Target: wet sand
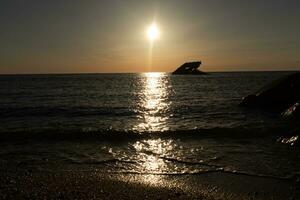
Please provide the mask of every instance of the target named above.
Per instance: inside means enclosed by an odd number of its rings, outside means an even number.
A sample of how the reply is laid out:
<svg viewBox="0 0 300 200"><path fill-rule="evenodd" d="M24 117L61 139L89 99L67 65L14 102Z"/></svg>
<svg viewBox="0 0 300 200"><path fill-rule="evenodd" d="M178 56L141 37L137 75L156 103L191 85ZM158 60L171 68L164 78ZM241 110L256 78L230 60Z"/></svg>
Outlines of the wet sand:
<svg viewBox="0 0 300 200"><path fill-rule="evenodd" d="M236 174L224 173L220 172L194 175L158 175L113 173L109 174L95 171L67 171L61 172L57 171L53 172L49 171L11 171L1 170L0 179L0 199L203 199L207 200L224 199L278 199L282 200L293 199L299 199L299 183L296 178L282 179L262 177L258 177Z"/></svg>

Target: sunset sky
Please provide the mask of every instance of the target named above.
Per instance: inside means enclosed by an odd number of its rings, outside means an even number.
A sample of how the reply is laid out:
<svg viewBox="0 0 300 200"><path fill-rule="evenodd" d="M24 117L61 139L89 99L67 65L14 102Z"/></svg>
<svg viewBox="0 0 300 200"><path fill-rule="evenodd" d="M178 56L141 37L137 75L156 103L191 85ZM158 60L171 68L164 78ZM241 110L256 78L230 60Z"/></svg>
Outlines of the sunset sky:
<svg viewBox="0 0 300 200"><path fill-rule="evenodd" d="M300 0L294 0L179 0L96 0L0 0L0 73L87 73L110 72L134 72L157 71L170 72L186 61L203 60L203 70L208 71L289 70L300 70ZM150 43L146 31L148 26L155 21L160 33L159 38L153 42L152 54L150 55Z"/></svg>

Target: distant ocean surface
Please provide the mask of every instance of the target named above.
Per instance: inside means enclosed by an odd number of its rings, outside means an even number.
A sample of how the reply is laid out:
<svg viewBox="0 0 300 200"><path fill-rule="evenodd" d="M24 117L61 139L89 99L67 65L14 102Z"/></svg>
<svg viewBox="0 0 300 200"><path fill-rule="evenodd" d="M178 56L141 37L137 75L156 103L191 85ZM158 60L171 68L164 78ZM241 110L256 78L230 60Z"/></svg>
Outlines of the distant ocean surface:
<svg viewBox="0 0 300 200"><path fill-rule="evenodd" d="M201 76L181 75L172 75L164 73L126 74L85 74L63 75L0 75L0 138L1 142L0 163L2 167L14 166L20 168L47 168L63 170L71 169L93 169L111 172L152 173L156 174L166 173L170 174L197 173L216 171L225 171L235 173L244 173L252 175L283 177L300 174L299 150L281 144L275 141L288 124L277 115L264 111L247 109L238 106L243 96L253 93L274 80L290 73L288 72L246 72L242 73L213 73Z"/></svg>

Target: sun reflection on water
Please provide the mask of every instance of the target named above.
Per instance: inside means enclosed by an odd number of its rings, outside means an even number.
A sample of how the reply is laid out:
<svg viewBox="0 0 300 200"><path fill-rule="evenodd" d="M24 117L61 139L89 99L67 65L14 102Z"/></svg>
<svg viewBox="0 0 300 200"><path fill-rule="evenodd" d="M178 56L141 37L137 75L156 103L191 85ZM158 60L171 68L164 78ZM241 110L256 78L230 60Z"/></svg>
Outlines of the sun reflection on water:
<svg viewBox="0 0 300 200"><path fill-rule="evenodd" d="M169 99L171 88L168 76L164 73L144 73L141 78L142 89L139 93L139 100L138 107L139 119L138 123L135 127L134 130L141 132L147 131L148 132L157 132L170 130L167 124L167 122L170 116L170 107L172 102ZM149 174L145 178L145 182L153 184L156 184L160 181L159 176L155 176L155 174L160 174L169 171L168 163L163 158L167 153L171 151L173 147L173 140L151 139L137 141L132 145L135 151L135 159L138 160L138 172Z"/></svg>
<svg viewBox="0 0 300 200"><path fill-rule="evenodd" d="M169 168L168 164L163 158L168 155L168 153L172 151L173 149L173 140L151 139L147 139L149 140L144 140L135 142L133 145L139 161L138 160L139 165L138 169L141 173L145 173L148 174L143 181L148 183L155 184L160 181L161 181L159 177L154 175L156 174L160 174L169 172Z"/></svg>
<svg viewBox="0 0 300 200"><path fill-rule="evenodd" d="M166 124L169 117L167 113L170 107L171 103L168 99L170 91L170 87L168 83L168 78L166 74L162 73L146 73L142 75L142 79L143 88L140 94L139 110L140 114L139 116L141 122L133 129L140 131L165 131L170 129Z"/></svg>

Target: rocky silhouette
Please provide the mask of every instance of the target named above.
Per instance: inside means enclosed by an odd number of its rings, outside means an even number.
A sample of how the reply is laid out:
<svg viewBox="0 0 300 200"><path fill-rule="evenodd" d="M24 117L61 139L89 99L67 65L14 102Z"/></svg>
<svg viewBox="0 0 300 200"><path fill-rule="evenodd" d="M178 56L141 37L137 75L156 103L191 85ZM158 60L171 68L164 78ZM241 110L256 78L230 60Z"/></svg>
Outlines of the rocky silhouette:
<svg viewBox="0 0 300 200"><path fill-rule="evenodd" d="M270 85L266 87L261 91L255 94L247 95L249 96L244 97L240 105L247 107L265 109L276 112L279 112L283 118L290 119L295 122L290 131L286 133L278 139L279 142L293 146L300 146L300 126L299 122L300 118L300 71L282 78L274 82Z"/></svg>
<svg viewBox="0 0 300 200"><path fill-rule="evenodd" d="M183 74L184 75L188 74L189 75L199 75L208 74L199 70L198 69L202 63L201 61L197 61L195 62L189 62L185 63L175 70L172 74L176 75L180 74L179 75Z"/></svg>
<svg viewBox="0 0 300 200"><path fill-rule="evenodd" d="M249 96L244 97L240 105L247 107L252 107L264 109L275 111L282 112L287 109L293 112L300 109L297 103L300 101L300 72L297 72L279 79L255 94L247 95Z"/></svg>

